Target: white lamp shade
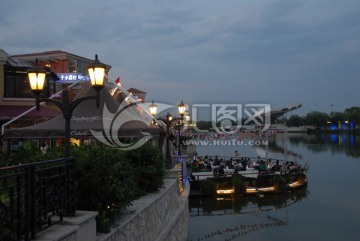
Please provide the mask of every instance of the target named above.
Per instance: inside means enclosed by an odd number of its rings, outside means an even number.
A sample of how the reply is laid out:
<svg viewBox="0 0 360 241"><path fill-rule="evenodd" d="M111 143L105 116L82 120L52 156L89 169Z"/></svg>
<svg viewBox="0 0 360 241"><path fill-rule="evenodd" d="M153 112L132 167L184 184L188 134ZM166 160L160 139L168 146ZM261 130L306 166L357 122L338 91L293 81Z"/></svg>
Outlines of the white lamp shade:
<svg viewBox="0 0 360 241"><path fill-rule="evenodd" d="M102 86L104 85L105 69L106 68L100 67L92 67L88 69L91 82L91 85L94 86Z"/></svg>
<svg viewBox="0 0 360 241"><path fill-rule="evenodd" d="M156 116L157 112L157 106L153 101L152 103L149 107L150 111L150 113L152 116Z"/></svg>
<svg viewBox="0 0 360 241"><path fill-rule="evenodd" d="M88 68L89 75L92 87L98 88L102 88L104 84L105 73L106 69L106 65L102 64L98 59L98 55L95 55L95 59L91 65Z"/></svg>
<svg viewBox="0 0 360 241"><path fill-rule="evenodd" d="M182 117L184 115L186 110L186 106L183 102L182 100L181 102L178 106L179 113Z"/></svg>
<svg viewBox="0 0 360 241"><path fill-rule="evenodd" d="M29 80L31 89L33 91L42 91L44 87L45 80L46 74L45 72L29 72L28 75Z"/></svg>

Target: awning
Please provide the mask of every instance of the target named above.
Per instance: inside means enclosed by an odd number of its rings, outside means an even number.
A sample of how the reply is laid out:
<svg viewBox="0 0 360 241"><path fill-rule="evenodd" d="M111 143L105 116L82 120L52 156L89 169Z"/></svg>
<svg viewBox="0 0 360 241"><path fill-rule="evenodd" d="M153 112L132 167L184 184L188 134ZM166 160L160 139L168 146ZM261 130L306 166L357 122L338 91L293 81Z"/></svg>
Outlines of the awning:
<svg viewBox="0 0 360 241"><path fill-rule="evenodd" d="M100 103L99 108L95 108L95 100L89 100L81 102L74 110L70 124L70 132L71 137L102 136L109 137L110 132L112 136L119 137L141 137L145 134L149 134L153 136L158 136L165 131L164 127L151 124L151 119L146 119L144 114L138 109L138 105L127 106L127 102L122 105L116 101L105 87L100 92ZM42 137L55 138L64 137L64 133L65 121L62 114L56 117L41 123L26 127L5 129L3 134L3 138L38 138ZM89 83L83 83L83 88L78 97L91 96L95 96L95 90L91 88ZM28 114L34 114L35 110ZM46 108L40 107L41 110Z"/></svg>
<svg viewBox="0 0 360 241"><path fill-rule="evenodd" d="M32 110L25 115L25 116L33 118L40 117L51 118L56 116L60 114L60 110L56 109L49 108L44 106L42 106L38 112L36 108L29 106L11 105L0 105L0 120L7 120L12 119L22 114L27 111Z"/></svg>

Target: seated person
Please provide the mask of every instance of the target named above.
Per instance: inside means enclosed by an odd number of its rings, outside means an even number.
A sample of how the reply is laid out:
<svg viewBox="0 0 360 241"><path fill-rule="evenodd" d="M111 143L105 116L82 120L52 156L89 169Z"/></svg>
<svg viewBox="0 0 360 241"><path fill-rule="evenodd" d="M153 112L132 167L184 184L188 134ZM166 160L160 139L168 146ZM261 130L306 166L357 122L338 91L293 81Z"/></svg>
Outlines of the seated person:
<svg viewBox="0 0 360 241"><path fill-rule="evenodd" d="M264 161L260 161L259 170L261 172L262 172L266 171L266 163Z"/></svg>
<svg viewBox="0 0 360 241"><path fill-rule="evenodd" d="M242 170L246 170L247 165L247 161L243 159L241 162L242 168Z"/></svg>
<svg viewBox="0 0 360 241"><path fill-rule="evenodd" d="M277 160L275 165L273 166L271 170L274 171L280 171L281 169L281 165L279 164L279 160Z"/></svg>
<svg viewBox="0 0 360 241"><path fill-rule="evenodd" d="M224 169L224 168L221 164L218 169L219 173L219 175L224 175L225 174Z"/></svg>

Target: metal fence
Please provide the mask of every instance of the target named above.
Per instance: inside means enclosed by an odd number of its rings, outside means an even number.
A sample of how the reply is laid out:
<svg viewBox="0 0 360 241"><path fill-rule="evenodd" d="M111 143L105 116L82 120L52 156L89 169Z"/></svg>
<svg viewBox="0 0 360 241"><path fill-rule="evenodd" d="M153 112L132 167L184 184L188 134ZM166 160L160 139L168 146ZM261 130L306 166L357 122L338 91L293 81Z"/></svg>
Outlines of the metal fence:
<svg viewBox="0 0 360 241"><path fill-rule="evenodd" d="M4 167L0 168L0 241L25 240L35 239L37 233L57 223L62 222L64 216L73 216L75 212L74 162L72 157L40 162L9 167Z"/></svg>

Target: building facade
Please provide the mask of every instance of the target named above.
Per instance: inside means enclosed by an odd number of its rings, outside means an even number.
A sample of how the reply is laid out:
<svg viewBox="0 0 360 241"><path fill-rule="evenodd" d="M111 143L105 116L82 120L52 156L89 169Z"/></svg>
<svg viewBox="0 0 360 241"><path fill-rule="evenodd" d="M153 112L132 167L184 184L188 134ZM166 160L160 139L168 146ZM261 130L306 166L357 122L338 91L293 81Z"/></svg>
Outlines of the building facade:
<svg viewBox="0 0 360 241"><path fill-rule="evenodd" d="M3 135L5 129L11 128L15 128L33 125L53 118L61 113L61 110L51 104L45 103L38 112L35 107L35 97L31 90L27 75L27 70L37 65L45 69L47 73L46 82L41 97L48 98L61 98L61 95L55 95L66 85L73 84L82 80L88 80L87 73L88 66L93 63L93 59L89 59L60 50L26 54L16 55L11 56L2 49L0 49L0 117L1 135ZM71 96L75 97L80 88L75 84L71 89ZM106 64L106 76L112 67ZM3 145L2 138L0 145ZM12 142L16 143L16 139Z"/></svg>
<svg viewBox="0 0 360 241"><path fill-rule="evenodd" d="M62 51L60 50L26 54L9 56L4 50L0 49L0 119L2 124L19 115L31 107L35 105L34 95L31 91L30 86L27 80L27 70L36 65L36 62L47 71L47 78L42 96L48 98L50 97L62 89L62 84L70 84L80 80L87 80L87 68L93 61L93 60ZM108 65L107 64L107 73L112 66Z"/></svg>

